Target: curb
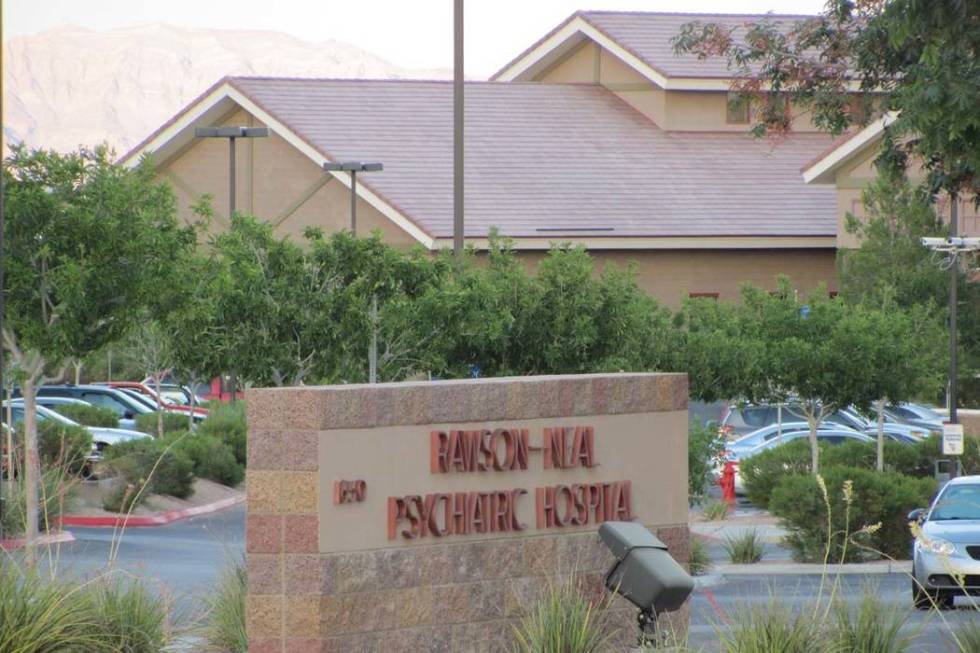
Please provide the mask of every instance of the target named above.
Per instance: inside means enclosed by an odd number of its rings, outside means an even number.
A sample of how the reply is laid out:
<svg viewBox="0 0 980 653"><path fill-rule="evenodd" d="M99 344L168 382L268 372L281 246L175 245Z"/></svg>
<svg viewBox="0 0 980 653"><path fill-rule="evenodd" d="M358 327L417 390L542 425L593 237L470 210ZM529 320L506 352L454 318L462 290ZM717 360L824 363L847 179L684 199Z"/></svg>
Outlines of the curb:
<svg viewBox="0 0 980 653"><path fill-rule="evenodd" d="M59 531L59 532L42 536L37 539L36 545L48 545L58 543L64 543L76 541L74 535L68 531ZM22 538L0 539L0 550L7 551L17 550L23 548L27 543L26 539Z"/></svg>
<svg viewBox="0 0 980 653"><path fill-rule="evenodd" d="M829 576L848 575L869 575L899 573L911 573L912 561L880 562L833 565L798 563L726 564L712 565L710 569L710 575L732 576L755 575L825 575Z"/></svg>
<svg viewBox="0 0 980 653"><path fill-rule="evenodd" d="M183 509L159 512L149 515L132 516L134 515L102 516L67 515L61 517L61 526L91 527L150 527L166 525L176 521L220 511L244 502L245 496L239 496L223 499L209 504Z"/></svg>

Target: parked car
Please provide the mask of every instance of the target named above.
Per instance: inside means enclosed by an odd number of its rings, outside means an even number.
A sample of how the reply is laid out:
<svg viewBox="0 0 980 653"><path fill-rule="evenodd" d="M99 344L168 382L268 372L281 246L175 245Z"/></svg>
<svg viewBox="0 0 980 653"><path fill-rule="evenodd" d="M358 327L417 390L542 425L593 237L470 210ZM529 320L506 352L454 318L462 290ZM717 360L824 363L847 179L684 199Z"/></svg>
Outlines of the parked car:
<svg viewBox="0 0 980 653"><path fill-rule="evenodd" d="M909 514L909 520L920 523L921 535L915 539L913 546L912 598L914 607L927 610L933 603L942 608L952 607L956 595L980 595L980 476L955 477L945 485L928 509L918 509Z"/></svg>
<svg viewBox="0 0 980 653"><path fill-rule="evenodd" d="M132 382L113 382L100 382L95 385L103 385L124 391L132 395L138 395L148 401L151 406L155 411L159 401L165 411L186 414L193 411L196 421L200 421L207 417L208 413L207 409L196 405L192 408L189 404L189 399L180 386L163 384L161 388L159 398L152 384Z"/></svg>
<svg viewBox="0 0 980 653"><path fill-rule="evenodd" d="M926 429L935 434L942 434L944 417L929 407L913 403L904 403L896 405L888 405L885 409L886 418L891 418L894 422L907 424Z"/></svg>
<svg viewBox="0 0 980 653"><path fill-rule="evenodd" d="M786 430L787 424L806 423L806 417L799 404L790 403L782 406L781 411L776 405L760 404L753 404L742 406L730 406L721 423L719 431L729 439L738 438L765 427L777 425L781 419ZM877 424L852 407L837 410L824 417L824 422L853 429L877 438ZM883 430L886 437L906 443L911 443L929 435L929 430L921 427L899 423L894 420L886 420Z"/></svg>
<svg viewBox="0 0 980 653"><path fill-rule="evenodd" d="M35 416L38 421L52 420L70 426L81 426L91 433L93 440L93 460L99 459L105 447L122 442L150 437L148 434L137 431L114 428L87 426L80 425L72 420L49 408L40 404L36 406ZM24 399L20 398L3 402L3 420L7 419L7 408L9 403L12 423L16 424L23 421L25 417Z"/></svg>
<svg viewBox="0 0 980 653"><path fill-rule="evenodd" d="M760 429L762 433L761 441L755 442L751 439L759 436L754 433L730 445L723 454L725 461L735 462L735 494L744 494L744 487L739 471L739 464L746 459L763 451L797 440L809 437L809 427L804 423L790 423L792 430L787 431L784 423L781 438L777 427L773 426ZM875 439L860 432L840 426L824 424L817 429L818 442L837 445L850 441L873 443ZM724 461L716 469L717 475L723 471ZM804 428L798 428L801 424Z"/></svg>
<svg viewBox="0 0 980 653"><path fill-rule="evenodd" d="M79 399L93 405L107 408L118 414L120 421L120 427L128 429L135 429L135 419L138 415L153 412L153 410L129 396L115 389L97 385L45 385L37 389L37 397L59 397ZM14 389L14 397L20 397L19 389Z"/></svg>
<svg viewBox="0 0 980 653"><path fill-rule="evenodd" d="M205 404L207 400L194 392L189 386L176 383L172 378L168 378L166 381L160 384L160 394L166 400L176 405L190 406L193 398L193 403L196 408ZM145 387L153 389L156 385L151 377L147 377L140 383Z"/></svg>

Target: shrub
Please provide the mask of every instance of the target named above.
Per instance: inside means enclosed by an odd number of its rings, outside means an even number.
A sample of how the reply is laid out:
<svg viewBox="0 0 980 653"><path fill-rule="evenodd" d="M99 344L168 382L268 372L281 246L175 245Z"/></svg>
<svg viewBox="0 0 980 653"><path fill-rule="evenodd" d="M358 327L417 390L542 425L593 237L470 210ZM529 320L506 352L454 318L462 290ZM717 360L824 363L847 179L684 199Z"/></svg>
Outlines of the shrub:
<svg viewBox="0 0 980 653"><path fill-rule="evenodd" d="M164 434L181 431L186 431L188 421L187 416L176 413L163 412L163 426ZM135 424L137 430L156 436L158 432L158 412L154 412L141 414L135 417Z"/></svg>
<svg viewBox="0 0 980 653"><path fill-rule="evenodd" d="M126 514L129 513L144 502L147 496L147 491L140 492L141 485L134 484L129 482L124 479L120 479L120 482L116 486L103 496L102 501L103 509L110 512Z"/></svg>
<svg viewBox="0 0 980 653"><path fill-rule="evenodd" d="M890 557L904 559L909 556L911 538L907 524L907 513L913 509L927 505L935 489L935 482L931 479L919 479L892 472L878 473L870 470L848 467L826 468L822 473L828 495L825 499L817 478L809 474L784 475L773 490L769 507L772 513L780 517L789 534L786 539L795 559L803 561L823 561L828 550L830 561L854 561L878 557L875 551ZM853 482L849 495L844 491L847 480ZM881 525L872 532L858 532L877 524ZM828 533L828 502L830 510L830 533Z"/></svg>
<svg viewBox="0 0 980 653"><path fill-rule="evenodd" d="M216 437L203 434L175 433L168 435L167 440L173 442L175 447L189 458L193 464L194 475L200 478L206 478L230 487L238 485L244 479L244 467L236 460L232 447Z"/></svg>
<svg viewBox="0 0 980 653"><path fill-rule="evenodd" d="M690 550L688 564L688 568L691 575L700 575L704 573L710 565L710 558L705 544L703 539L693 534L690 537Z"/></svg>
<svg viewBox="0 0 980 653"><path fill-rule="evenodd" d="M719 434L716 424L710 422L704 425L697 422L691 422L689 426L688 443L689 500L692 504L700 500L706 495L708 487L712 484L712 477L714 468L724 448L724 440Z"/></svg>
<svg viewBox="0 0 980 653"><path fill-rule="evenodd" d="M51 408L58 413L84 426L118 428L119 422L118 415L110 409L103 407L80 403L76 404L57 404Z"/></svg>
<svg viewBox="0 0 980 653"><path fill-rule="evenodd" d="M935 461L939 459L949 459L949 456L942 454L941 436L933 435L911 446L908 458L902 461L897 470L905 474L923 477L933 477L935 473ZM964 475L980 474L980 438L966 437L964 441L964 453L959 458Z"/></svg>
<svg viewBox="0 0 980 653"><path fill-rule="evenodd" d="M247 591L247 570L243 561L229 562L220 577L215 592L206 601L208 612L203 636L212 649L237 653L247 653L248 641L245 628L245 598Z"/></svg>
<svg viewBox="0 0 980 653"><path fill-rule="evenodd" d="M129 483L139 488L147 484L145 492L169 495L179 498L188 498L193 492L194 464L178 447L169 446L176 441L145 438L116 444L106 449L106 463L119 474L124 483Z"/></svg>
<svg viewBox="0 0 980 653"><path fill-rule="evenodd" d="M611 641L615 634L608 619L608 599L605 594L592 599L584 593L577 579L572 577L558 585L549 585L545 594L540 600L526 608L514 632L515 640L513 650L520 653L537 653L545 651L560 651L564 653L604 653L612 648Z"/></svg>
<svg viewBox="0 0 980 653"><path fill-rule="evenodd" d="M128 653L157 653L166 646L168 638L165 628L167 612L161 599L151 594L143 584L129 578L110 575L105 575L93 581L85 588L92 605L94 627L103 641L103 651L124 651Z"/></svg>
<svg viewBox="0 0 980 653"><path fill-rule="evenodd" d="M808 439L799 439L759 453L741 461L739 470L748 499L755 505L767 509L773 489L783 477L792 474L805 474L810 472L810 449ZM876 444L852 441L834 446L820 443L820 470L841 466L876 469ZM910 473L917 468L921 455L917 448L922 444L911 445L885 440L885 470L916 476L933 476L931 471L927 474Z"/></svg>
<svg viewBox="0 0 980 653"><path fill-rule="evenodd" d="M37 421L39 454L43 468L59 468L65 470L68 474L77 475L86 468L88 456L91 455L93 442L91 434L84 427L67 425L50 420Z"/></svg>
<svg viewBox="0 0 980 653"><path fill-rule="evenodd" d="M40 491L40 514L38 518L39 531L44 532L56 526L60 518L71 506L74 500L77 480L69 476L60 468L51 468L42 471ZM23 474L14 480L10 494L4 494L4 508L2 516L3 532L7 538L26 532L26 496ZM5 485L5 492L9 486ZM5 650L0 646L0 651Z"/></svg>
<svg viewBox="0 0 980 653"><path fill-rule="evenodd" d="M975 653L980 650L980 620L972 620L968 619L963 621L954 628L950 634L950 639L952 639L955 649L958 653Z"/></svg>
<svg viewBox="0 0 980 653"><path fill-rule="evenodd" d="M237 461L242 466L246 466L247 448L247 429L245 407L244 401L238 401L234 404L215 402L209 409L209 415L199 426L197 431L198 435L211 435L228 444L231 448Z"/></svg>
<svg viewBox="0 0 980 653"><path fill-rule="evenodd" d="M753 564L758 562L762 559L764 551L763 546L758 534L754 529L741 534L727 537L724 543L724 547L728 555L731 562L737 564Z"/></svg>

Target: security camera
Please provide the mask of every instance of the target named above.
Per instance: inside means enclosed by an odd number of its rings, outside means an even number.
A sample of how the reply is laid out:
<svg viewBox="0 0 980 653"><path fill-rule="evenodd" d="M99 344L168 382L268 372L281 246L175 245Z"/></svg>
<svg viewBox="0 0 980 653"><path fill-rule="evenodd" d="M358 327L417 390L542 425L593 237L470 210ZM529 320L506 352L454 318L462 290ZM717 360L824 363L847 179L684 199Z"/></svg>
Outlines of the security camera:
<svg viewBox="0 0 980 653"><path fill-rule="evenodd" d="M694 589L694 580L668 553L668 547L643 526L632 522L604 522L599 529L599 536L617 560L604 579L606 588L621 595L639 609L640 643L644 645L652 642L655 636L657 614L678 610Z"/></svg>

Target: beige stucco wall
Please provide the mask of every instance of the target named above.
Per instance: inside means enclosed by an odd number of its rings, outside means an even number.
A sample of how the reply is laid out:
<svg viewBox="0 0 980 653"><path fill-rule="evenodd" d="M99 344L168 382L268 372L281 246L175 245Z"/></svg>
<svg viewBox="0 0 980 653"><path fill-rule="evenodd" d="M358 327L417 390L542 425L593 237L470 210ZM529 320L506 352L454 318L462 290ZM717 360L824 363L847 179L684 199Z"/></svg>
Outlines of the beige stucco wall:
<svg viewBox="0 0 980 653"><path fill-rule="evenodd" d="M824 283L830 291L836 290L835 250L829 249L811 250L795 249L779 250L761 249L757 250L676 250L647 251L641 250L608 252L599 250L592 251L598 273L607 265L625 266L635 262L637 266L637 279L639 286L668 306L677 307L691 293L718 293L721 300L738 299L740 286L747 282L766 288L775 289L777 274L787 274L796 288L805 293ZM520 256L533 271L545 254L525 252Z"/></svg>
<svg viewBox="0 0 980 653"><path fill-rule="evenodd" d="M749 124L729 124L727 120L728 92L710 91L665 91L617 57L592 41L587 41L534 77L535 81L550 83L600 83L664 129L680 131L748 131ZM807 113L798 112L793 124L794 131L816 131Z"/></svg>
<svg viewBox="0 0 980 653"><path fill-rule="evenodd" d="M268 138L238 140L236 146L236 207L239 212L253 214L274 224L277 235L301 238L305 227L319 227L328 233L349 227L350 211L350 194L347 186L318 168L315 163L273 132ZM190 206L206 193L212 194L215 218L211 229L222 230L228 227L229 147L227 139L197 139L186 149L159 166L161 177L171 183L177 195L180 215L187 220L193 219ZM359 199L357 208L358 234L366 234L375 229L380 229L389 243L407 246L418 242L363 199ZM226 117L220 124L258 126L258 122L243 110Z"/></svg>

